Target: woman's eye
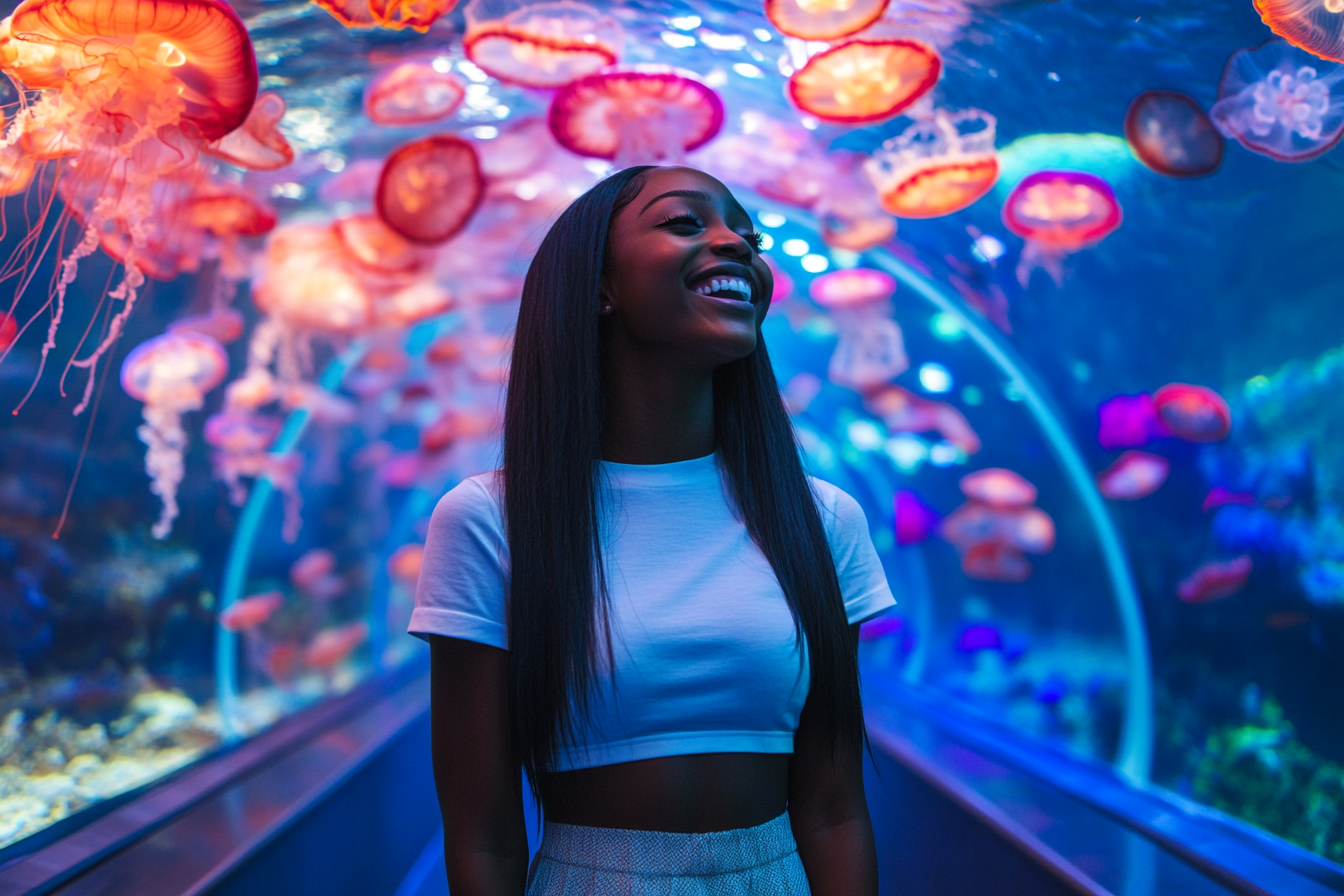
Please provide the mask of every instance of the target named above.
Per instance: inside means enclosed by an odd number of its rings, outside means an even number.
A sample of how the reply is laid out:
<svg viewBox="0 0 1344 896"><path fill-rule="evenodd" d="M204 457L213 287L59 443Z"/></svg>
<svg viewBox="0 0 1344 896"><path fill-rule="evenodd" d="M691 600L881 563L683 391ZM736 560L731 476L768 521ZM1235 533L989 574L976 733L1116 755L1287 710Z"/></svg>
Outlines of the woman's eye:
<svg viewBox="0 0 1344 896"><path fill-rule="evenodd" d="M696 216L689 214L671 215L663 221L663 226L684 227L698 227L702 226L701 221Z"/></svg>
<svg viewBox="0 0 1344 896"><path fill-rule="evenodd" d="M750 245L755 252L759 253L761 250L761 246L764 236L762 232L758 231L754 231L743 235L744 240Z"/></svg>

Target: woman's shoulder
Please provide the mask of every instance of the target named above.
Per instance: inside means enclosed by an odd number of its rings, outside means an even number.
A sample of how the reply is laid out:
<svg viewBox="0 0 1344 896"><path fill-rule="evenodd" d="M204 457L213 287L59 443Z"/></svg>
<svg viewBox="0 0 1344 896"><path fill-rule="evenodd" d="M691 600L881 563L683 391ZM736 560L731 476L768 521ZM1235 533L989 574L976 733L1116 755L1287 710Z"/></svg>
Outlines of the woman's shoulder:
<svg viewBox="0 0 1344 896"><path fill-rule="evenodd" d="M497 529L502 529L502 496L501 492L502 480L500 473L496 470L465 478L441 497L432 513L431 528L470 526L485 526Z"/></svg>
<svg viewBox="0 0 1344 896"><path fill-rule="evenodd" d="M816 498L818 508L825 526L833 534L853 530L867 533L866 515L857 500L834 484L816 477L809 477L809 483Z"/></svg>

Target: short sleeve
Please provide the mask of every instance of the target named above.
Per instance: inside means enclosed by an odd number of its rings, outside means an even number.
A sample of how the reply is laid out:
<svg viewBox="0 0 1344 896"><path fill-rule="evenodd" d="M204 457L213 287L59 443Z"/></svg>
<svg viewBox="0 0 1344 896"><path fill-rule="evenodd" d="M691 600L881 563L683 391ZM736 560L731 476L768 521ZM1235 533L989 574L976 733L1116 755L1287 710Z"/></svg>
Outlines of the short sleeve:
<svg viewBox="0 0 1344 896"><path fill-rule="evenodd" d="M856 500L835 486L822 480L812 479L834 561L848 620L852 624L864 621L896 605L869 531L865 514Z"/></svg>
<svg viewBox="0 0 1344 896"><path fill-rule="evenodd" d="M508 550L499 507L489 486L491 476L467 478L444 496L433 511L426 538L423 560L408 632L416 636L441 635L508 649L507 606L508 574Z"/></svg>

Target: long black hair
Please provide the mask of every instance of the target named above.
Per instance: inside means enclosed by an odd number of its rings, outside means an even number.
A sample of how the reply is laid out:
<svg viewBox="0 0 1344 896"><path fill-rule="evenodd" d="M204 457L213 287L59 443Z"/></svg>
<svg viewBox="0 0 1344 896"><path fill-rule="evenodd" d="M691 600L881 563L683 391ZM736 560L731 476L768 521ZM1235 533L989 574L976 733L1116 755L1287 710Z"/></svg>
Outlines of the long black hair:
<svg viewBox="0 0 1344 896"><path fill-rule="evenodd" d="M599 482L603 416L603 369L599 337L599 291L609 260L608 235L614 217L640 193L649 165L617 171L576 200L558 217L533 259L525 281L514 343L503 435L504 514L511 559L509 622L509 674L511 731L515 756L532 778L549 769L586 717L596 673L595 656L609 633L605 626L606 591L599 534ZM730 489L753 540L771 564L808 650L811 680L809 710L838 747L862 744L863 728L856 659L830 548L760 332L754 353L716 369L713 382L716 449Z"/></svg>

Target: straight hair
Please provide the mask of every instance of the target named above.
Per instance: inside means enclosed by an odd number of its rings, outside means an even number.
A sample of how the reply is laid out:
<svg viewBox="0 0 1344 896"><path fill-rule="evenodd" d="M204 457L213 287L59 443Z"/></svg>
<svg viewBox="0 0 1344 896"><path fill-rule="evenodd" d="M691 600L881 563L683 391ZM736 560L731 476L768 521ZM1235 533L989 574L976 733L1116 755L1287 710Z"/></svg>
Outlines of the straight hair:
<svg viewBox="0 0 1344 896"><path fill-rule="evenodd" d="M615 216L637 196L652 165L617 171L573 202L559 217L541 243L526 276L515 335L503 433L503 503L511 563L509 611L509 679L511 738L515 757L532 779L553 767L560 751L586 722L597 673L597 650L610 647L600 531L600 474L604 397L599 315L601 281L610 264L609 233ZM860 746L864 737L856 655L827 538L759 328L754 353L716 369L713 379L715 448L731 495L752 539L770 563L807 649L811 681L807 710L830 735L835 748Z"/></svg>

